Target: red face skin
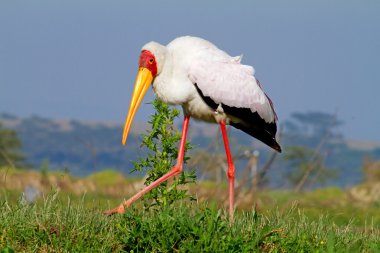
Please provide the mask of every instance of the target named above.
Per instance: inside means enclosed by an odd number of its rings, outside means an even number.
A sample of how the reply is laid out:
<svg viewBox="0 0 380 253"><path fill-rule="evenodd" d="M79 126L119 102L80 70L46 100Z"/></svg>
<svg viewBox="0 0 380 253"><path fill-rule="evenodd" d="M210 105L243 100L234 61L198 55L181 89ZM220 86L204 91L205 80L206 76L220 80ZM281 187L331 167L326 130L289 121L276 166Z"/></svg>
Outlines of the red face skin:
<svg viewBox="0 0 380 253"><path fill-rule="evenodd" d="M139 65L140 69L142 67L149 69L151 72L153 77L155 77L157 73L157 69L156 60L154 56L151 52L147 50L143 50L141 53L139 61Z"/></svg>

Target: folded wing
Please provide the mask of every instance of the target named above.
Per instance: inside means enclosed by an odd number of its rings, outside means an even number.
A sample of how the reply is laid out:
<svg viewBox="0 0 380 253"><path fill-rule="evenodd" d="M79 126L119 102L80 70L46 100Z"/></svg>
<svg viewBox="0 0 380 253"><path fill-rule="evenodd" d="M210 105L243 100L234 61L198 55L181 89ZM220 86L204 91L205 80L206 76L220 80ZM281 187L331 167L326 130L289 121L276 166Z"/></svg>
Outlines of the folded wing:
<svg viewBox="0 0 380 253"><path fill-rule="evenodd" d="M267 123L276 122L276 115L272 104L270 100L261 88L259 84L253 75L254 73L253 67L245 65L243 65L236 61L229 61L225 62L219 61L211 61L199 60L192 63L189 69L189 77L193 82L197 84L198 88L202 91L203 95L210 97L216 104L224 104L231 107L243 108L247 108L251 110L251 112L257 112L262 119Z"/></svg>
<svg viewBox="0 0 380 253"><path fill-rule="evenodd" d="M277 128L276 123L277 117L272 102L262 89L260 83L254 77L254 70L251 66L243 65L232 57L232 61L194 61L189 70L189 78L194 83L199 94L202 98L211 108L216 109L219 105L223 107L224 112L240 120L236 122L230 121L231 125L243 131L260 140L281 153L281 148L275 139Z"/></svg>

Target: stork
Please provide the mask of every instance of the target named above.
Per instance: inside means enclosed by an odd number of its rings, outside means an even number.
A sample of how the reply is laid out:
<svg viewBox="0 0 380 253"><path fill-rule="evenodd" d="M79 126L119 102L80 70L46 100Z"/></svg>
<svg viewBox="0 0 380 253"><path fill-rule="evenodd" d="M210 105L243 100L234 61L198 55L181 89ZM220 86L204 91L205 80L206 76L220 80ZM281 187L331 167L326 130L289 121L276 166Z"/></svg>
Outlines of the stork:
<svg viewBox="0 0 380 253"><path fill-rule="evenodd" d="M219 124L222 132L228 166L227 174L229 183L229 212L230 220L233 221L234 203L234 189L235 169L229 146L226 129L226 125L230 125L256 138L275 150L281 153L281 146L276 142L277 116L272 101L264 92L260 83L254 76L254 71L253 67L241 64L241 57L232 57L208 41L197 37L184 36L175 39L166 46L154 42L150 42L143 46L139 60L139 68L128 113L126 118L122 140L122 144L125 145L134 116L146 92L151 84L155 95L165 103L182 106L184 113L184 119L181 139L176 164L170 171L115 208L105 212L105 214L124 213L125 209L146 193L163 182L177 175L182 172L185 145L190 116L195 119Z"/></svg>

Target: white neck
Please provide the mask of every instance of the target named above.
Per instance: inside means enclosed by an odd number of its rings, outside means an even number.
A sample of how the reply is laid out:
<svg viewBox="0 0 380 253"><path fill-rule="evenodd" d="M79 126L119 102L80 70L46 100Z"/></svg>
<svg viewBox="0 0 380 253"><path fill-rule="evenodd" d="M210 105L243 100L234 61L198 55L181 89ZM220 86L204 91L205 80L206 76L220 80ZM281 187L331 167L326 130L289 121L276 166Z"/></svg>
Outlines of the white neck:
<svg viewBox="0 0 380 253"><path fill-rule="evenodd" d="M158 74L153 82L153 89L157 97L161 100L166 103L173 104L183 104L187 102L191 98L192 94L196 91L194 86L185 74L186 66L176 64L175 66L173 56L169 51L166 55L165 61L163 65L164 66L160 74Z"/></svg>

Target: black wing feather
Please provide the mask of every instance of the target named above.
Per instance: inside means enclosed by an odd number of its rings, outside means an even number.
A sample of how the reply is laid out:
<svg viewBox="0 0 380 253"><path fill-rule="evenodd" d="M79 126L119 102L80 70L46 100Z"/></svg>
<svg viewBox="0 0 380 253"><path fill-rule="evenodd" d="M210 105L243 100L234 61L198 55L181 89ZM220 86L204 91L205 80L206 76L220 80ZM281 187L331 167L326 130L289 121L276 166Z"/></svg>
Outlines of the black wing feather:
<svg viewBox="0 0 380 253"><path fill-rule="evenodd" d="M281 153L281 147L276 141L275 137L277 130L276 122L268 123L260 117L257 112L252 112L250 108L241 108L228 106L222 103L221 105L225 113L239 119L245 123L236 123L231 121L230 124L236 128L241 130L250 135L256 138L277 151ZM215 103L215 102L212 98L208 96L204 96L202 92L196 84L194 84L199 94L205 103L214 110L218 109L219 104Z"/></svg>

